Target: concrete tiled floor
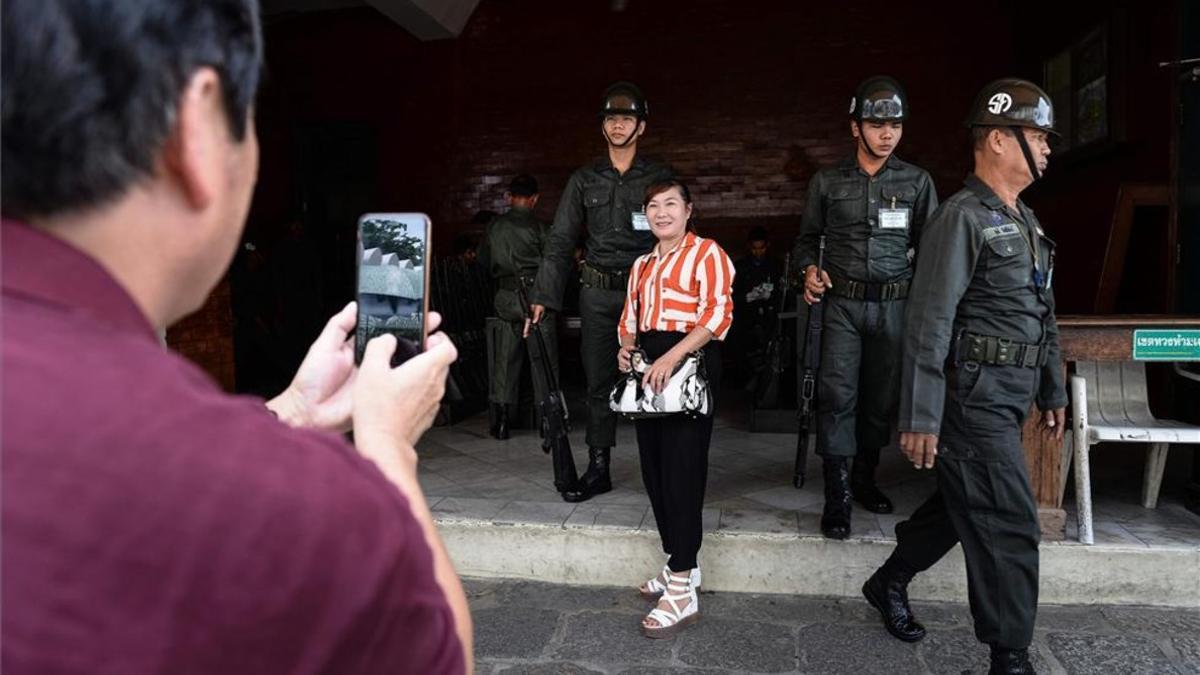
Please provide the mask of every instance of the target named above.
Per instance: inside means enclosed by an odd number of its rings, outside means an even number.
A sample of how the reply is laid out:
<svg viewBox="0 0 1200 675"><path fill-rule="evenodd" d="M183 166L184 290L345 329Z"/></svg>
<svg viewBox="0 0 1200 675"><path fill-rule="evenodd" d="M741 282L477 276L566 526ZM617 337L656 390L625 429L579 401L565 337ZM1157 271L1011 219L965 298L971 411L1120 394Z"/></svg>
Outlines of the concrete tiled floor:
<svg viewBox="0 0 1200 675"><path fill-rule="evenodd" d="M622 421L613 460L614 491L578 505L565 504L553 489L550 458L542 452L536 432L519 430L507 442L488 438L486 415L479 415L454 425L430 430L419 446L421 483L438 520L471 520L509 524L522 523L558 524L567 527L594 527L653 530L655 526L641 482L632 424ZM809 456L807 485L798 491L790 485L795 438L792 434L751 433L728 419L717 420L710 452L710 468L705 511L705 530L819 536L819 517L824 500L818 458ZM1094 493L1095 537L1096 543L1140 547L1200 549L1200 517L1187 511L1172 494L1164 494L1156 511L1142 508L1139 501L1140 475L1130 490L1116 494L1106 489ZM886 453L879 474L881 486L896 504L896 514L876 516L857 508L854 513L853 537L892 540L895 525L913 511L934 489L932 473L914 471L897 452ZM570 438L579 470L587 464L581 422ZM1073 507L1068 503L1067 540L1076 540Z"/></svg>

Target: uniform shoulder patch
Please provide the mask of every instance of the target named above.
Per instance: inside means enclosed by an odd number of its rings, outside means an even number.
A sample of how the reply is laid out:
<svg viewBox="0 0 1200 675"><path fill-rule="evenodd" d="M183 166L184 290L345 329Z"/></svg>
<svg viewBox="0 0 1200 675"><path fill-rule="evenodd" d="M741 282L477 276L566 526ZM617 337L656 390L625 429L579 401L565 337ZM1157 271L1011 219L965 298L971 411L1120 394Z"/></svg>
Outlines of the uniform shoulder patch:
<svg viewBox="0 0 1200 675"><path fill-rule="evenodd" d="M983 235L986 241L990 241L997 238L1017 235L1021 234L1017 224L1011 222L990 226L983 229Z"/></svg>

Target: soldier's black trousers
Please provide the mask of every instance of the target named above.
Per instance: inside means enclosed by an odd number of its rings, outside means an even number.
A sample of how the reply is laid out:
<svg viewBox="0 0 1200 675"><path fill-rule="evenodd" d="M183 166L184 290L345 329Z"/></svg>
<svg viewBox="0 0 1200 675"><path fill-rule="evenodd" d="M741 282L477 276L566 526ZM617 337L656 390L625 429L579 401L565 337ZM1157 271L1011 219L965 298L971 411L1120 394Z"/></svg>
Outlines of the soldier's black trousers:
<svg viewBox="0 0 1200 675"><path fill-rule="evenodd" d="M977 639L986 644L1011 649L1027 648L1031 642L1037 608L1040 532L1035 501L1028 476L1021 439L1021 427L1031 406L1037 383L1037 371L1029 368L967 364L947 372L945 405L935 467L939 489L905 521L896 526L897 556L915 572L925 571L961 541L966 565L969 597Z"/></svg>
<svg viewBox="0 0 1200 675"><path fill-rule="evenodd" d="M615 445L617 415L609 408L609 397L619 375L617 364L617 354L619 347L617 330L626 295L625 289L601 289L584 286L581 290L579 299L581 322L581 357L585 374L587 389L588 418L585 439L588 447L611 447Z"/></svg>
<svg viewBox="0 0 1200 675"><path fill-rule="evenodd" d="M534 390L535 406L547 397L546 380L535 336L531 333L527 339L522 339L524 317L516 291L500 290L495 295L494 306L498 320L489 319L488 332L490 383L489 400L492 404L518 404L519 388L524 359L527 351L531 364L531 378ZM558 373L557 332L557 314L547 309L540 326L547 352L550 367L557 379Z"/></svg>
<svg viewBox="0 0 1200 675"><path fill-rule="evenodd" d="M898 402L905 300L876 302L836 297L827 293L825 299L822 345L817 401L817 452L822 455L854 457L860 449L875 450L888 444Z"/></svg>
<svg viewBox="0 0 1200 675"><path fill-rule="evenodd" d="M713 416L697 418L677 414L658 418L640 419L635 422L643 482L650 500L664 552L669 555L668 566L678 572L695 568L702 537L702 513L707 476L709 447L713 425ZM684 333L653 332L640 335L638 343L652 360L664 353L684 337ZM704 349L707 378L714 395L719 387L721 370L719 342L710 341Z"/></svg>

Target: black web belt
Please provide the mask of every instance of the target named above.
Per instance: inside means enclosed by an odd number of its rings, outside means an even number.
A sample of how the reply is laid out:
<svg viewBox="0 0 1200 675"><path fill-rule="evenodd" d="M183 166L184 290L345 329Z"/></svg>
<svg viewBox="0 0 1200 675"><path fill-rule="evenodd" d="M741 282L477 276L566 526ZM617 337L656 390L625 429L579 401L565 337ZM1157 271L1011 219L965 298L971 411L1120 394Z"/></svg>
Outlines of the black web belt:
<svg viewBox="0 0 1200 675"><path fill-rule="evenodd" d="M910 286L910 280L905 280L888 283L872 283L848 279L831 273L830 278L833 284L828 292L832 295L849 299L871 301L875 302L897 300L907 298Z"/></svg>
<svg viewBox="0 0 1200 675"><path fill-rule="evenodd" d="M628 283L628 271L606 270L598 268L584 261L581 267L581 283L588 287L606 290L617 290L626 291Z"/></svg>
<svg viewBox="0 0 1200 675"><path fill-rule="evenodd" d="M1006 338L963 333L957 341L956 355L959 362L975 362L980 364L1036 368L1045 365L1048 359L1048 350L1045 345L1022 343Z"/></svg>

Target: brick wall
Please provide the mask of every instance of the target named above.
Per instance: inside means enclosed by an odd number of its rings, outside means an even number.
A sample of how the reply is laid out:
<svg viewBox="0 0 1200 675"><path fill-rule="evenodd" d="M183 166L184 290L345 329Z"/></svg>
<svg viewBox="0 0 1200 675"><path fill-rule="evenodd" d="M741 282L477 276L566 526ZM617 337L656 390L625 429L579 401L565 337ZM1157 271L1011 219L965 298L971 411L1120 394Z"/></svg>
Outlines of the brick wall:
<svg viewBox="0 0 1200 675"><path fill-rule="evenodd" d="M223 280L212 293L202 309L171 327L167 333L167 341L170 348L202 367L227 391L233 391L235 384L235 372L230 287L228 280Z"/></svg>

